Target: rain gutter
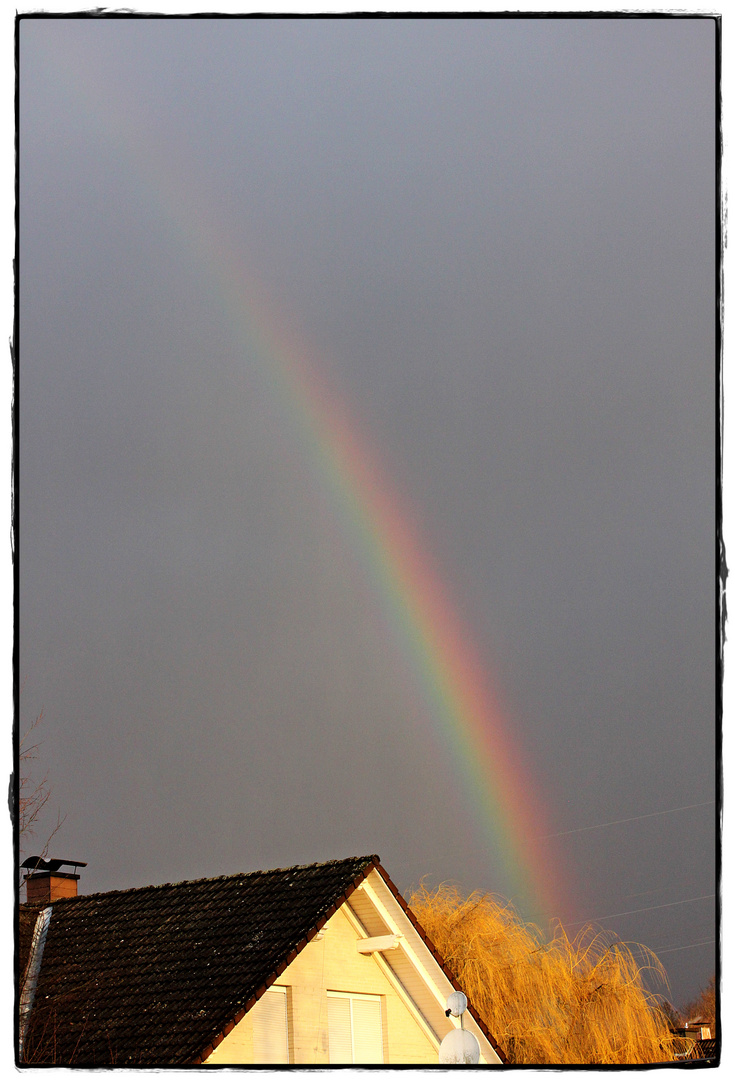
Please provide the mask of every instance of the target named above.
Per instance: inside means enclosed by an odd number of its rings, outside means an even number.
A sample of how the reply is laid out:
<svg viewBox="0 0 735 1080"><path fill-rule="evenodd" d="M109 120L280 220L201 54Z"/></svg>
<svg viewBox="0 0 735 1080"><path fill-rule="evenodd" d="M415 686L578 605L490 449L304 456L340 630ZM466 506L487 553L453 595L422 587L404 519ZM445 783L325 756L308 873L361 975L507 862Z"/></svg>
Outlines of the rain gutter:
<svg viewBox="0 0 735 1080"><path fill-rule="evenodd" d="M23 1062L24 1043L32 1008L38 979L40 972L42 958L46 937L52 914L52 906L46 906L39 914L35 923L28 961L20 994L19 1009L19 1061Z"/></svg>

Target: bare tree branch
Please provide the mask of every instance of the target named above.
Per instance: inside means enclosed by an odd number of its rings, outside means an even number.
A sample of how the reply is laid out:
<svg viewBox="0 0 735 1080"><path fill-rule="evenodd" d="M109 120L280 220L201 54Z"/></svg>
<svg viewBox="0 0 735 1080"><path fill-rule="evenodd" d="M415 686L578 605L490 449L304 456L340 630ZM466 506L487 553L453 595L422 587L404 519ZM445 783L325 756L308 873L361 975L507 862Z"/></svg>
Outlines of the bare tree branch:
<svg viewBox="0 0 735 1080"><path fill-rule="evenodd" d="M48 804L52 794L48 770L39 780L34 774L34 766L40 757L41 740L38 736L38 728L43 718L42 711L30 726L21 739L19 750L19 786L18 815L20 850L21 854L26 854L29 838L34 837L40 816ZM49 835L40 854L46 858L51 842L65 821L59 811L56 823Z"/></svg>

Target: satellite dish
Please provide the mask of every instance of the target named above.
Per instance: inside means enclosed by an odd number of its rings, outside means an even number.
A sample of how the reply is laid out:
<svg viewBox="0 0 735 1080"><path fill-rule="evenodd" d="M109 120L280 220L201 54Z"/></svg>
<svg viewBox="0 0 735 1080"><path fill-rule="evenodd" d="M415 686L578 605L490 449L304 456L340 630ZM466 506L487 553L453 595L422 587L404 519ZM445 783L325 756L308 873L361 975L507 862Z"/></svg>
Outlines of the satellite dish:
<svg viewBox="0 0 735 1080"><path fill-rule="evenodd" d="M466 1010L468 1006L468 1000L465 994L460 991L455 991L446 999L446 1015L451 1015L455 1017L460 1017Z"/></svg>
<svg viewBox="0 0 735 1080"><path fill-rule="evenodd" d="M480 1045L474 1034L465 1028L454 1028L443 1038L439 1051L439 1063L447 1065L457 1064L478 1065L480 1056Z"/></svg>
<svg viewBox="0 0 735 1080"><path fill-rule="evenodd" d="M447 998L445 1011L447 1016L459 1017L461 1026L453 1029L444 1037L440 1046L439 1059L439 1064L465 1064L474 1065L478 1064L480 1056L480 1045L474 1034L464 1028L463 1015L468 1006L468 999L462 991L455 991Z"/></svg>

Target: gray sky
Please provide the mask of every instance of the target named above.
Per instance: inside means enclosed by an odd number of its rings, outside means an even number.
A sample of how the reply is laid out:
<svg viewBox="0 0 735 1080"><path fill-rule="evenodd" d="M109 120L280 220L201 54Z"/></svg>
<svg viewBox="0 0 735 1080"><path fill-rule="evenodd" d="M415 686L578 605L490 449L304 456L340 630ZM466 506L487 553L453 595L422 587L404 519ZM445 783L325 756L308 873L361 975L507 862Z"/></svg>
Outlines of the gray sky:
<svg viewBox="0 0 735 1080"><path fill-rule="evenodd" d="M20 713L25 726L43 709L43 754L64 823L55 854L88 860L81 887L91 892L377 851L399 888L447 879L508 895L514 884L488 846L474 792L421 696L394 625L304 425L304 404L282 389L283 358L301 352L349 412L444 586L501 707L504 728L546 806L547 855L565 882L562 917L571 927L587 918L661 953L677 1005L694 996L714 968L714 901L715 883L715 24L692 19L514 20L27 20L20 25Z"/></svg>

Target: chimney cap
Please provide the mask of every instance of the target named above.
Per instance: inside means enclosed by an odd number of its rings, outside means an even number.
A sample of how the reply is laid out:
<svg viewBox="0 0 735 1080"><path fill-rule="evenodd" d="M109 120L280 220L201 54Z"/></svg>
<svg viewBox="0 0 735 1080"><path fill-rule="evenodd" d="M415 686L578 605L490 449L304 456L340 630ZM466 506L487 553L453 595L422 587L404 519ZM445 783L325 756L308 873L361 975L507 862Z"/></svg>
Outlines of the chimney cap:
<svg viewBox="0 0 735 1080"><path fill-rule="evenodd" d="M78 860L50 859L46 860L41 856L30 856L21 864L21 868L38 871L54 873L59 870L61 866L72 866L75 871L77 867L85 867L88 863Z"/></svg>

